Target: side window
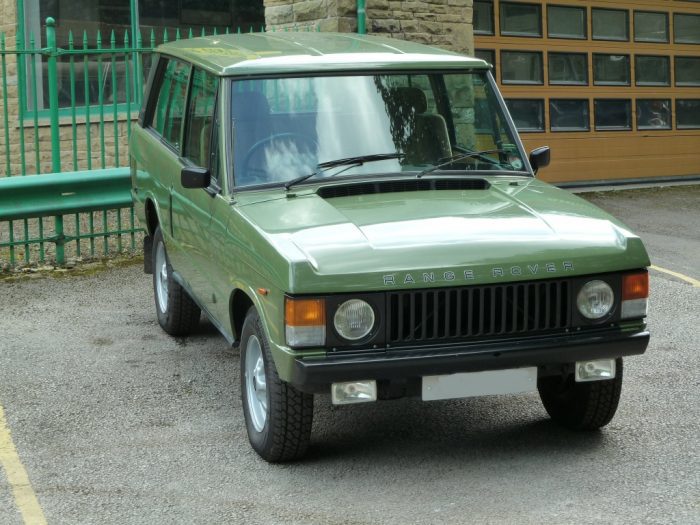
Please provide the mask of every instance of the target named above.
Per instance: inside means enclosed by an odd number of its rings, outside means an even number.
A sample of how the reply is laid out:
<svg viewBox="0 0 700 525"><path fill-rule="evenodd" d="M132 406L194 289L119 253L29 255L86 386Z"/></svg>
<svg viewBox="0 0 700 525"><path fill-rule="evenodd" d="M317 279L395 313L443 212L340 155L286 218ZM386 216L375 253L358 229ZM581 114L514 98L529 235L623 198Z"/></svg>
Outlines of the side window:
<svg viewBox="0 0 700 525"><path fill-rule="evenodd" d="M154 111L152 126L170 145L179 150L181 134L189 74L189 66L184 63L170 59L167 63L161 81L159 92Z"/></svg>
<svg viewBox="0 0 700 525"><path fill-rule="evenodd" d="M212 131L214 123L218 78L199 69L195 68L193 74L184 143L183 156L196 165L203 167L214 167L211 157Z"/></svg>

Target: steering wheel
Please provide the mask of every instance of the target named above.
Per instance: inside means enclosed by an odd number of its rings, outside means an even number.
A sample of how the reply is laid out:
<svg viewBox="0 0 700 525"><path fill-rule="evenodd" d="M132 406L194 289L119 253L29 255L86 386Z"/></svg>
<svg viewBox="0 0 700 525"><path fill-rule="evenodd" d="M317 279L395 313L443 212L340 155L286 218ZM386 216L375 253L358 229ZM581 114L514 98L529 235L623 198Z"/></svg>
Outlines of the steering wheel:
<svg viewBox="0 0 700 525"><path fill-rule="evenodd" d="M262 148L269 143L279 140L290 139L308 144L312 146L311 150L314 151L318 149L319 145L315 139L307 135L296 132L285 132L283 133L276 133L262 139L257 142L250 147L243 160L241 165L244 176L253 178L263 182L267 182L266 178L267 170L261 167L251 167L250 164L255 155L259 153Z"/></svg>

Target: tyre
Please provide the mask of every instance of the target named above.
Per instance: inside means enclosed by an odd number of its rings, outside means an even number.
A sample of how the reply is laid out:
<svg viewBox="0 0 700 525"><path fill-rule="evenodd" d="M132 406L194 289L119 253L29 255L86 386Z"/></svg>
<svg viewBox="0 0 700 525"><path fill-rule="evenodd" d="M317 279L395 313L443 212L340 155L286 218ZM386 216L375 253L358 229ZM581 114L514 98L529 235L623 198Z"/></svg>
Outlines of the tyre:
<svg viewBox="0 0 700 525"><path fill-rule="evenodd" d="M240 353L241 387L242 403L249 441L254 450L267 462L282 462L298 459L305 455L309 445L313 415L313 395L301 392L279 378L259 316L255 308L251 307L246 316L241 333Z"/></svg>
<svg viewBox="0 0 700 525"><path fill-rule="evenodd" d="M617 409L620 397L623 377L623 367L622 358L616 358L616 375L613 379L588 382L575 382L573 373L563 377L559 376L542 378L538 382L538 389L540 397L547 412L556 423L573 430L594 430L604 426L611 421Z"/></svg>
<svg viewBox="0 0 700 525"><path fill-rule="evenodd" d="M154 233L152 246L153 276L153 283L155 303L158 321L163 330L172 336L182 336L189 335L198 325L201 314L201 310L182 287L172 277L172 268L169 262L161 231L159 226Z"/></svg>

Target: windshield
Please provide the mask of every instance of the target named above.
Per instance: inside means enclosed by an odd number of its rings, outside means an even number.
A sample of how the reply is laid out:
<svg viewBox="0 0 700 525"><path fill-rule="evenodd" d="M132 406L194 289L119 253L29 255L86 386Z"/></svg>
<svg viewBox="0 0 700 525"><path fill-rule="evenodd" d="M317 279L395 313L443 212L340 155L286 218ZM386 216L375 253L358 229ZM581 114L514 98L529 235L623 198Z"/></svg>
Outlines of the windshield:
<svg viewBox="0 0 700 525"><path fill-rule="evenodd" d="M525 164L491 85L486 78L486 72L432 73L306 77L245 80L234 80L232 86L232 119L234 143L234 185L241 187L271 183L285 183L310 174L319 177L405 172L421 172L465 153L483 152L479 155L465 156L443 166L444 170L478 170L517 172L525 171ZM368 156L380 156L369 161L339 164L331 169L319 170L319 165Z"/></svg>

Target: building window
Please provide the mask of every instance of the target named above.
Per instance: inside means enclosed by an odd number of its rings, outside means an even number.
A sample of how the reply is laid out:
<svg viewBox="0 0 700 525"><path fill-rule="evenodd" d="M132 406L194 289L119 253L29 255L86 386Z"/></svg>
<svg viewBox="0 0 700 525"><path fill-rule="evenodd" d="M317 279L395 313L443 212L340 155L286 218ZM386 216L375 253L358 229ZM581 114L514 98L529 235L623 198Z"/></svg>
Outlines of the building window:
<svg viewBox="0 0 700 525"><path fill-rule="evenodd" d="M512 51L501 51L501 75L502 83L507 84L543 84L543 70L542 53L538 52Z"/></svg>
<svg viewBox="0 0 700 525"><path fill-rule="evenodd" d="M671 117L671 103L670 99L637 99L636 104L637 129L641 130L658 129L664 130L672 128Z"/></svg>
<svg viewBox="0 0 700 525"><path fill-rule="evenodd" d="M542 37L541 5L536 4L526 4L522 3L500 2L500 30L502 35L527 36Z"/></svg>
<svg viewBox="0 0 700 525"><path fill-rule="evenodd" d="M473 4L473 30L474 34L494 35L494 30L493 5L493 1L489 0L475 0Z"/></svg>
<svg viewBox="0 0 700 525"><path fill-rule="evenodd" d="M681 43L700 44L700 15L688 14L674 13L674 39L675 43Z"/></svg>
<svg viewBox="0 0 700 525"><path fill-rule="evenodd" d="M547 6L547 15L548 37L554 38L587 39L586 22L586 8L582 7L554 6Z"/></svg>
<svg viewBox="0 0 700 525"><path fill-rule="evenodd" d="M493 66L492 74L496 77L495 50L477 49L475 51L475 57L484 60Z"/></svg>
<svg viewBox="0 0 700 525"><path fill-rule="evenodd" d="M675 82L677 86L700 86L700 57L683 57L677 56L675 59Z"/></svg>
<svg viewBox="0 0 700 525"><path fill-rule="evenodd" d="M572 131L586 131L590 130L589 103L588 99L550 99L550 129L557 132Z"/></svg>
<svg viewBox="0 0 700 525"><path fill-rule="evenodd" d="M640 42L669 42L669 22L667 13L636 11L634 13L634 40Z"/></svg>
<svg viewBox="0 0 700 525"><path fill-rule="evenodd" d="M630 64L629 55L597 54L593 53L593 76L594 84L603 85L630 85Z"/></svg>
<svg viewBox="0 0 700 525"><path fill-rule="evenodd" d="M544 131L544 100L538 99L507 99L506 102L508 109L518 131L523 132L533 132Z"/></svg>
<svg viewBox="0 0 700 525"><path fill-rule="evenodd" d="M588 85L588 71L587 54L583 53L566 53L550 52L548 55L548 64L549 84L576 85Z"/></svg>
<svg viewBox="0 0 700 525"><path fill-rule="evenodd" d="M627 99L596 99L594 102L594 110L595 128L602 131L609 130L632 130L631 109L631 100Z"/></svg>
<svg viewBox="0 0 700 525"><path fill-rule="evenodd" d="M619 10L596 8L592 8L592 38L598 40L606 40L629 41L629 15L627 10Z"/></svg>
<svg viewBox="0 0 700 525"><path fill-rule="evenodd" d="M645 86L670 86L670 58L666 56L635 55L635 81L636 85Z"/></svg>
<svg viewBox="0 0 700 525"><path fill-rule="evenodd" d="M700 129L700 99L676 99L676 117L677 123L676 125L678 129Z"/></svg>

